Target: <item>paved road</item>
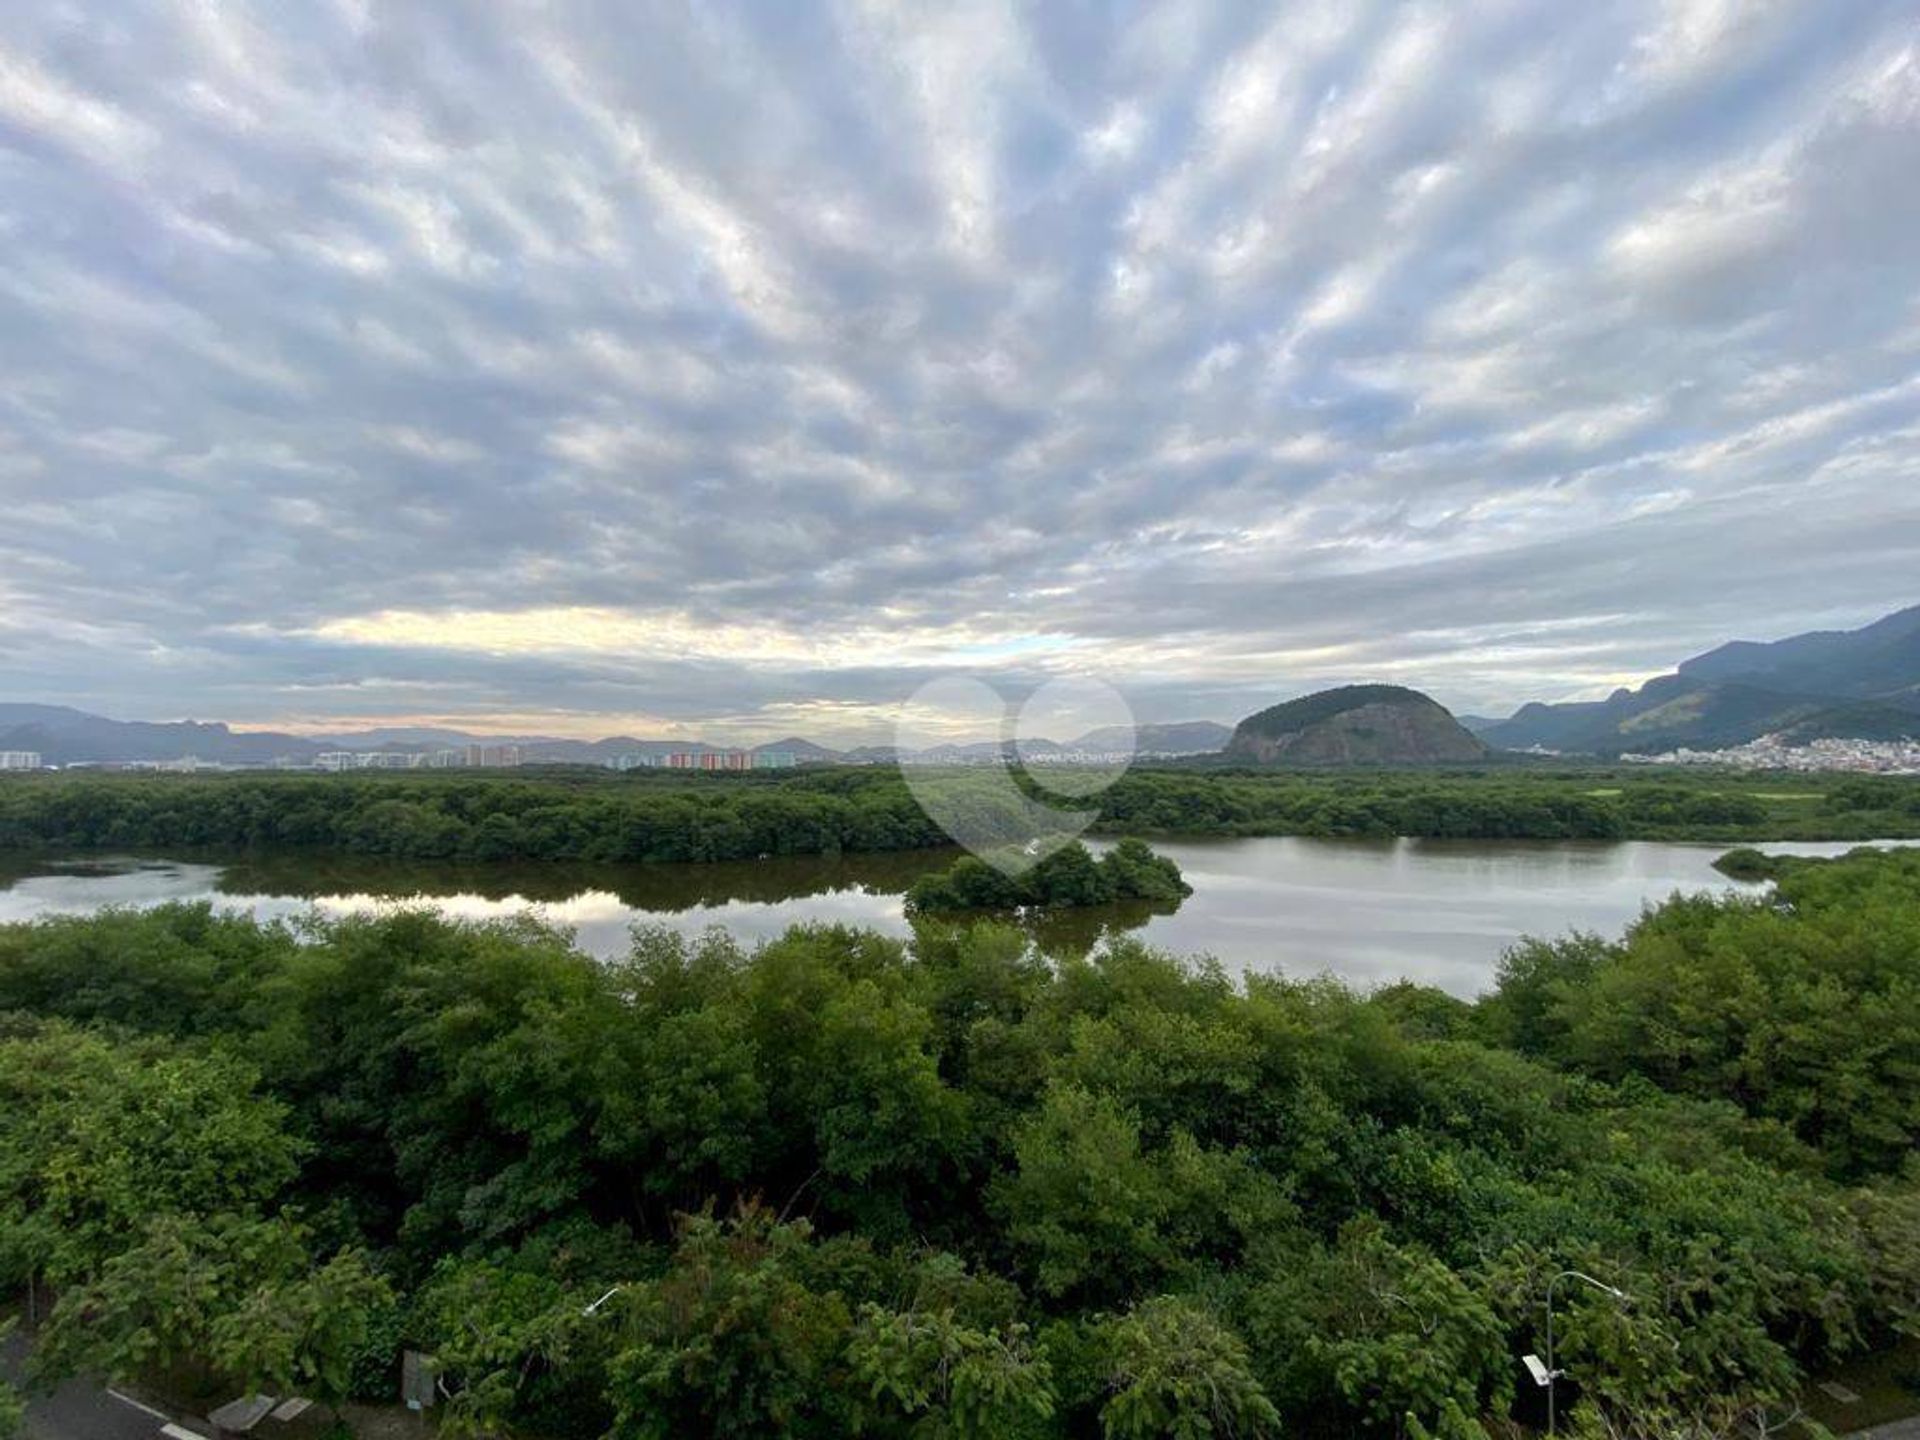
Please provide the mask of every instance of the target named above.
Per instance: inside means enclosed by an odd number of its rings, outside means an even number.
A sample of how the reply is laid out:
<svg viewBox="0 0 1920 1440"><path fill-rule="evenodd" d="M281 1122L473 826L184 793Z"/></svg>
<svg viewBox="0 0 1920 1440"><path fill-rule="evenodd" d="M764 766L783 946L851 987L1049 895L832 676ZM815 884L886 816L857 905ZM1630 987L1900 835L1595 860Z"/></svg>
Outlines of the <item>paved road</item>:
<svg viewBox="0 0 1920 1440"><path fill-rule="evenodd" d="M105 1389L76 1380L67 1383L50 1395L36 1398L28 1407L26 1419L26 1440L155 1440L167 1418Z"/></svg>
<svg viewBox="0 0 1920 1440"><path fill-rule="evenodd" d="M1920 1440L1920 1416L1916 1416L1850 1434L1844 1440Z"/></svg>
<svg viewBox="0 0 1920 1440"><path fill-rule="evenodd" d="M169 1417L92 1382L74 1379L60 1386L52 1394L33 1397L26 1411L25 1440L156 1440ZM0 1344L0 1372L12 1379L19 1378L27 1350L24 1339L16 1333Z"/></svg>

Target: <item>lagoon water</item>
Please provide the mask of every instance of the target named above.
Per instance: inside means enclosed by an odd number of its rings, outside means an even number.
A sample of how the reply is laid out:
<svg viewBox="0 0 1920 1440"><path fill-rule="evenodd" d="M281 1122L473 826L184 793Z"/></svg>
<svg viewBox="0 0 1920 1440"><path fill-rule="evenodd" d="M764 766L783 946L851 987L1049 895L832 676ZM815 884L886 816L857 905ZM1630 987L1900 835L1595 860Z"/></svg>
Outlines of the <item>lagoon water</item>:
<svg viewBox="0 0 1920 1440"><path fill-rule="evenodd" d="M1579 928L1615 935L1647 905L1676 892L1755 890L1719 875L1710 865L1725 845L1637 842L1338 841L1288 838L1155 842L1184 872L1195 893L1169 914L1138 905L1059 913L1037 922L1043 944L1080 950L1122 931L1175 952L1213 955L1233 971L1276 971L1297 977L1329 972L1362 988L1407 978L1467 997L1489 987L1502 952L1522 935L1553 936ZM527 912L574 930L583 949L604 957L623 953L634 924L663 924L690 934L718 924L749 943L801 922L840 922L906 935L901 895L916 876L951 863L954 851L894 855L796 858L707 865L592 866L462 866L298 856L228 860L116 857L0 859L0 923L198 899L270 920L369 912L397 904L423 904L460 919L494 919ZM1839 854L1850 845L1798 843L1758 847L1793 854Z"/></svg>

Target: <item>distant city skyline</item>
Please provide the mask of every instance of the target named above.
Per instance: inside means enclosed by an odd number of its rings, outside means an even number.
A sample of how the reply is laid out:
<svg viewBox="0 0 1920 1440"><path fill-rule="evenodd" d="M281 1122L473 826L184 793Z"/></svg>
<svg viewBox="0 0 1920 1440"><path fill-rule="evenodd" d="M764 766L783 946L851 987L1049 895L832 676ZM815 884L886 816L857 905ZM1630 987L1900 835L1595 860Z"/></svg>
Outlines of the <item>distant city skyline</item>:
<svg viewBox="0 0 1920 1440"><path fill-rule="evenodd" d="M886 743L896 707L933 676L979 674L1012 699L1062 675L1101 678L1146 721L1223 720L1329 684L1391 680L1477 715L1631 686L1720 641L1858 626L1920 597L1920 32L1910 3L1351 4L1266 6L1179 0L1139 10L959 2L918 16L854 0L648 14L589 4L154 4L8 7L0 31L0 699L317 734L382 725L441 725L481 733Z"/></svg>

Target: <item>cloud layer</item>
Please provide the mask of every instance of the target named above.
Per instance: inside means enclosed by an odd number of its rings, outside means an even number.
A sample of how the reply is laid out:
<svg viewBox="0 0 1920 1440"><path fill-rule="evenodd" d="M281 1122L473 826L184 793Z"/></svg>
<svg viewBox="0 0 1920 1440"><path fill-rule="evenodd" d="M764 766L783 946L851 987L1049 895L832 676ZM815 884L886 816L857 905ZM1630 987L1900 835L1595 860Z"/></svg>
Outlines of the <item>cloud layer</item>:
<svg viewBox="0 0 1920 1440"><path fill-rule="evenodd" d="M1325 681L1396 678L1469 710L1607 689L1724 638L1861 622L1920 597L1920 31L1908 0L1848 3L1160 3L1123 22L1098 4L648 6L625 3L137 0L8 7L0 48L0 693L159 719L191 713L283 725L402 715L594 733L652 725L867 736L928 675L964 668L1018 689L1064 673L1113 680L1148 718L1235 714Z"/></svg>

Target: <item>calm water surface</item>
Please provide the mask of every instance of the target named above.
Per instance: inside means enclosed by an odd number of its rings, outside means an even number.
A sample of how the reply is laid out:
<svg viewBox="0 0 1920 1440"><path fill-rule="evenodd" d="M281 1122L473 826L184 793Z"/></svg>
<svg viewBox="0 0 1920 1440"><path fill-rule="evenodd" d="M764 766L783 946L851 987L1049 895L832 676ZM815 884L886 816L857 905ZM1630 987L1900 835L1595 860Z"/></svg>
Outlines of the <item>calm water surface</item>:
<svg viewBox="0 0 1920 1440"><path fill-rule="evenodd" d="M1310 975L1326 971L1363 987L1408 978L1467 997L1488 987L1501 952L1521 935L1558 935L1574 928L1616 933L1648 904L1678 891L1748 891L1710 868L1725 845L1566 842L1344 841L1264 838L1155 843L1179 864L1196 893L1169 914L1138 905L1062 913L1037 922L1038 937L1049 946L1081 949L1124 931L1176 952L1214 955L1230 968ZM452 917L488 920L528 912L574 930L582 947L602 957L623 953L635 923L662 924L690 934L718 924L749 943L803 921L841 922L907 935L900 897L916 876L951 863L953 851L901 855L789 859L714 865L620 866L456 866L294 857L224 862L141 857L0 861L0 922L201 899L267 919L366 913L399 903L427 904ZM1778 844L1759 848L1794 854L1843 854L1848 844Z"/></svg>

